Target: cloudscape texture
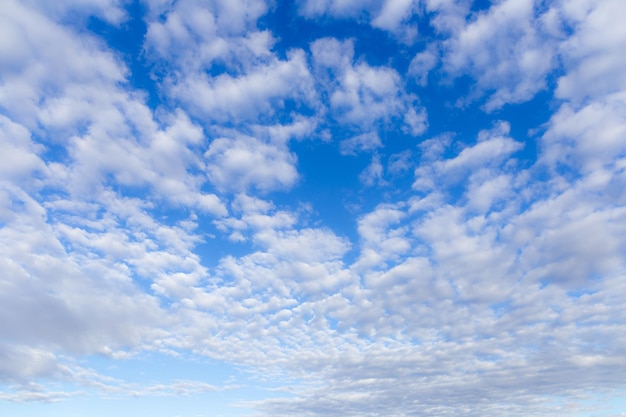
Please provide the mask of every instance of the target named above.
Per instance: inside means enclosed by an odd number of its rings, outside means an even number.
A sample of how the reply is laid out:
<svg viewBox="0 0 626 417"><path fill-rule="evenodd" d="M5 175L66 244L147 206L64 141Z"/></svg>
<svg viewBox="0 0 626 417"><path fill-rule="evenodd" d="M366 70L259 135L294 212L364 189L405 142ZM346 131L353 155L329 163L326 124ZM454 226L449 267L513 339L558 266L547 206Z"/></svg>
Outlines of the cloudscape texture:
<svg viewBox="0 0 626 417"><path fill-rule="evenodd" d="M439 417L626 416L626 1L615 0L2 0L0 8L0 415L10 417L240 417L412 416Z"/></svg>

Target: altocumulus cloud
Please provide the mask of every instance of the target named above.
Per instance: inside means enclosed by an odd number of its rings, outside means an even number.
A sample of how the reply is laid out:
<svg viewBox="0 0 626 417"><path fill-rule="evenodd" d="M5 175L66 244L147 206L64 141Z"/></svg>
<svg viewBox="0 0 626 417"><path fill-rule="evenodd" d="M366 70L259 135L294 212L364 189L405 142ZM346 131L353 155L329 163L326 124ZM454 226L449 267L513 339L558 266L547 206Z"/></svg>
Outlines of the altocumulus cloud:
<svg viewBox="0 0 626 417"><path fill-rule="evenodd" d="M232 1L5 0L0 13L0 411L17 416L135 414L139 408L155 416L493 416L618 416L626 387L626 152L625 3L619 0L504 0L492 3L467 0L297 1L236 0Z"/></svg>

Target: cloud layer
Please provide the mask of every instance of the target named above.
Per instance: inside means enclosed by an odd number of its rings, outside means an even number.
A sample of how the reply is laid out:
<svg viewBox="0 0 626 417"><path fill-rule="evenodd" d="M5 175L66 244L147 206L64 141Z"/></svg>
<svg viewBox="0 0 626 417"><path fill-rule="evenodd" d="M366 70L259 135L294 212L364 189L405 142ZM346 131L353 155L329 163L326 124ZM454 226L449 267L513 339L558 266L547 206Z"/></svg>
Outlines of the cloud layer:
<svg viewBox="0 0 626 417"><path fill-rule="evenodd" d="M267 416L410 416L522 416L601 415L596 397L619 398L626 369L626 285L626 98L623 51L626 38L620 19L626 12L620 0L535 2L531 0L505 0L481 7L469 1L300 1L291 6L262 0L143 2L135 8L114 0L44 2L7 0L0 17L0 399L4 403L71 402L83 398L182 396L236 390L227 415L245 415L241 407ZM180 375L172 365L158 381L138 381L132 372L112 373L149 354L201 363L206 359L244 369L247 375L215 382L206 375ZM141 43L125 49L115 42L115 33L132 33ZM308 28L300 38L282 39L300 27Z"/></svg>

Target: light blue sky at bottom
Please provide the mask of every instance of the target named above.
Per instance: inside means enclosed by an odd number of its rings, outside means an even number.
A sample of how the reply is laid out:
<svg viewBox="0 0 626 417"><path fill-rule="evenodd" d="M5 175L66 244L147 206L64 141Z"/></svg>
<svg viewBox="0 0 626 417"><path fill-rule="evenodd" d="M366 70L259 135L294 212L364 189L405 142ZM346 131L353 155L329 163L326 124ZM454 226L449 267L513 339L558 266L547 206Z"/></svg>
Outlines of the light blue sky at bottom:
<svg viewBox="0 0 626 417"><path fill-rule="evenodd" d="M231 407L229 396L222 393L208 393L200 395L193 395L189 397L149 397L125 399L83 398L75 398L71 400L57 403L21 404L3 404L0 408L4 416L21 417L30 417L38 415L52 417L85 417L142 416L165 417L240 417L252 415L251 411L241 408Z"/></svg>
<svg viewBox="0 0 626 417"><path fill-rule="evenodd" d="M58 383L45 387L51 391L66 390L76 395L54 402L32 402L22 403L0 402L0 416L31 417L35 415L44 415L50 417L104 417L127 416L180 417L243 417L254 413L247 403L269 398L284 398L289 396L280 388L280 381L275 381L250 373L242 367L236 367L220 361L186 355L176 356L166 354L150 353L138 358L115 360L100 356L85 358L78 365L83 365L96 372L101 381L111 377L116 381L110 387L128 387L128 392L121 391L109 392L105 390L92 392L88 389L76 390ZM168 391L167 385L186 382L191 392ZM194 383L215 385L215 391L193 392ZM160 391L154 394L147 392L150 388ZM133 396L133 390L141 393Z"/></svg>

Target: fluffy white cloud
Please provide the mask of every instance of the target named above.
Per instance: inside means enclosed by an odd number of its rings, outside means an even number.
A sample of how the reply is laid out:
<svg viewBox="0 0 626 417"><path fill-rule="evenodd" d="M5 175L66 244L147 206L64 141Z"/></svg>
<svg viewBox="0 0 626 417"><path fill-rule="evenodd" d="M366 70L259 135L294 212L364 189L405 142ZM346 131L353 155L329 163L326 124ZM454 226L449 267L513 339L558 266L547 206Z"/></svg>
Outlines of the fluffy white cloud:
<svg viewBox="0 0 626 417"><path fill-rule="evenodd" d="M430 47L414 56L410 63L408 74L416 78L418 84L422 86L427 86L429 72L437 65L439 58L436 50L432 45Z"/></svg>
<svg viewBox="0 0 626 417"><path fill-rule="evenodd" d="M77 32L54 21L78 6L59 2L58 10L49 5L8 2L0 19L7 35L0 47L3 77L0 86L0 145L4 159L0 171L1 260L5 273L2 279L2 331L5 336L3 354L34 366L3 367L3 379L21 381L46 377L65 378L58 354L104 354L148 344L166 334L167 319L154 292L166 296L182 293L205 273L192 249L200 240L189 232L192 223L174 224L152 218L156 203L165 207L186 207L208 214L225 214L227 210L216 195L199 191L208 180L199 172L204 168L195 150L203 145L204 133L181 111L163 115L157 120L139 95L125 89L126 68L93 35L77 36ZM120 195L125 186L146 200ZM22 346L19 359L13 346ZM147 280L142 286L135 281L141 277Z"/></svg>
<svg viewBox="0 0 626 417"><path fill-rule="evenodd" d="M380 158L377 154L372 157L371 163L363 170L359 176L359 180L366 186L372 186L376 184L383 184L382 176L383 178L383 166L380 161Z"/></svg>
<svg viewBox="0 0 626 417"><path fill-rule="evenodd" d="M310 0L300 0L299 12L310 19L326 15L336 18L356 18L360 20L364 20L373 27L388 31L398 37L401 41L409 43L413 42L417 35L417 28L408 22L418 7L418 2L414 0L385 0L380 2L369 0L326 0L322 1Z"/></svg>
<svg viewBox="0 0 626 417"><path fill-rule="evenodd" d="M373 132L362 134L345 140L341 141L340 146L340 152L344 155L354 155L358 152L367 151L373 150L382 146L380 139L377 133Z"/></svg>
<svg viewBox="0 0 626 417"><path fill-rule="evenodd" d="M563 64L567 73L558 80L557 96L578 100L616 92L624 88L622 51L625 37L621 27L615 19L623 13L623 4L618 1L589 2L585 0L570 2L553 2L544 6L533 0L508 0L494 4L484 11L471 12L467 2L431 1L425 6L434 13L431 23L444 38L441 43L443 50L443 70L453 76L468 74L477 81L466 100L474 100L486 94L488 98L484 106L487 111L496 110L509 103L517 103L531 99L537 92L546 89L549 74ZM415 57L410 69L421 84L425 82L425 75L437 63L431 50L426 50Z"/></svg>
<svg viewBox="0 0 626 417"><path fill-rule="evenodd" d="M39 347L37 355L43 354L44 350L80 353L103 352L105 348L117 349L134 346L158 334L159 322L164 323L164 318L154 297L146 294L133 285L129 267L122 262L127 253L111 257L95 258L89 247L94 248L98 246L99 242L84 242L62 233L63 224L46 224L46 216L53 214L19 190L8 190L14 192L9 195L14 204L20 204L23 208L22 213L6 223L0 231L1 261L5 274L2 281L2 330L5 340L15 344ZM26 378L31 371L29 367L20 368L16 367L5 378ZM98 251L115 255L115 241L102 241ZM70 242L71 251L67 252L64 242ZM48 352L47 356L53 362L54 356ZM115 232L103 232L103 237Z"/></svg>
<svg viewBox="0 0 626 417"><path fill-rule="evenodd" d="M246 59L270 56L269 49L273 42L270 33L254 30L257 19L267 11L267 5L264 0L210 1L185 0L173 2L168 1L154 2L146 2L147 12L145 19L148 26L144 46L150 57L161 61L165 65L185 70L209 67L216 62L232 64L240 64Z"/></svg>
<svg viewBox="0 0 626 417"><path fill-rule="evenodd" d="M41 10L46 14L58 19L64 19L71 15L75 19L79 17L86 20L91 16L96 16L112 24L116 25L121 23L128 17L125 9L123 0L62 0L54 2L48 2L44 0L27 0L22 2L24 5Z"/></svg>
<svg viewBox="0 0 626 417"><path fill-rule="evenodd" d="M4 76L0 84L0 105L8 114L19 119L29 128L34 128L43 110L58 103L61 96L70 96L68 100L76 97L75 104L83 104L74 111L59 112L69 123L78 121L87 109L87 103L80 96L80 86L85 87L100 83L108 85L123 81L126 70L114 57L111 53L101 49L94 37L87 35L79 37L69 29L59 26L34 9L28 8L23 4L9 0L0 19L3 29L3 38L0 42L1 67Z"/></svg>
<svg viewBox="0 0 626 417"><path fill-rule="evenodd" d="M233 76L225 74L215 77L209 77L203 73L192 73L180 82L172 83L170 90L171 95L189 106L197 113L203 117L219 121L230 121L253 120L260 116L272 115L284 105L284 101L291 99L300 102L315 104L315 94L303 51L293 51L286 61L272 60L267 65L259 66L250 71L239 76Z"/></svg>
<svg viewBox="0 0 626 417"><path fill-rule="evenodd" d="M370 8L375 5L373 1L343 0L310 1L306 0L300 2L300 11L307 16L319 16L327 13L341 17L345 17L358 15L362 10Z"/></svg>
<svg viewBox="0 0 626 417"><path fill-rule="evenodd" d="M297 231L286 231L278 232L271 230L260 231L254 235L255 242L268 248L268 252L285 261L303 261L307 262L316 261L333 261L342 258L349 247L348 243L338 238L328 231L312 229L304 229Z"/></svg>
<svg viewBox="0 0 626 417"><path fill-rule="evenodd" d="M166 70L165 81L162 86L169 98L177 100L205 121L230 122L254 121L260 118L270 117L284 107L285 101L290 100L305 106L316 106L316 95L304 53L300 50L291 51L285 60L279 59L272 50L275 41L271 32L256 30L256 20L267 11L268 5L262 0L249 0L234 2L219 1L205 2L186 0L171 4L152 7L148 17L148 27L145 46L149 57Z"/></svg>
<svg viewBox="0 0 626 417"><path fill-rule="evenodd" d="M23 126L14 122L0 114L0 179L14 183L28 183L31 177L35 175L45 175L47 168L45 164L39 155L45 148L41 145L35 144L31 139L29 131Z"/></svg>
<svg viewBox="0 0 626 417"><path fill-rule="evenodd" d="M175 38L181 34L192 37L211 37L214 30L224 34L243 34L255 24L258 18L266 12L268 6L264 0L237 0L233 1L217 0L206 2L195 0L186 0L174 2L167 0L147 2L148 10L148 17L151 25L148 30L149 35L153 27L168 31L170 37ZM207 26L207 22L212 23Z"/></svg>
<svg viewBox="0 0 626 417"><path fill-rule="evenodd" d="M402 220L405 215L398 207L382 205L374 211L362 217L358 223L358 230L362 241L361 256L354 266L358 270L366 270L374 268L385 268L385 262L389 260L397 260L402 255L408 252L411 246L410 241L406 239L405 235L408 231L404 226L394 227Z"/></svg>
<svg viewBox="0 0 626 417"><path fill-rule="evenodd" d="M462 150L455 157L446 159L442 158L431 161L430 158L440 156L449 144L449 136L444 136L424 142L421 146L426 150L423 159L425 163L419 166L415 172L416 178L412 188L419 190L432 189L438 186L454 183L467 179L468 175L481 174L481 170L488 170L501 167L511 155L524 148L524 144L516 141L509 137L510 125L506 122L501 121L492 129L479 132L477 143ZM443 180L446 184L439 182Z"/></svg>
<svg viewBox="0 0 626 417"><path fill-rule="evenodd" d="M557 96L578 102L587 98L601 98L606 95L626 90L626 76L622 70L626 64L626 59L622 52L626 47L626 32L623 26L619 22L626 11L624 3L618 0L606 0L597 2L578 1L574 2L563 2L561 12L563 19L573 30L573 34L560 44L560 51L567 73L558 80Z"/></svg>
<svg viewBox="0 0 626 417"><path fill-rule="evenodd" d="M414 2L413 0L389 0L384 3L380 12L372 21L372 26L391 31L397 30L403 20L410 16Z"/></svg>
<svg viewBox="0 0 626 417"><path fill-rule="evenodd" d="M73 137L67 150L77 163L67 172L75 191L82 193L98 191L108 176L112 176L117 183L123 186L150 186L158 198L162 198L173 205L181 205L193 207L203 211L219 215L225 214L225 207L216 195L201 192L200 188L206 179L198 175L191 174L190 171L204 169L204 164L190 148L202 148L204 136L201 129L193 125L183 113L179 112L171 118L171 125L162 130L150 125L155 131L141 132L153 137L150 142L130 137L126 139L108 140L113 132L103 132L96 128L83 137Z"/></svg>
<svg viewBox="0 0 626 417"><path fill-rule="evenodd" d="M593 102L581 108L577 108L568 103L562 105L558 111L552 116L542 142L545 148L544 161L556 170L559 166L565 166L588 173L606 167L612 170L626 157L626 147L624 140L626 133L626 92L620 92L609 95L602 99Z"/></svg>
<svg viewBox="0 0 626 417"><path fill-rule="evenodd" d="M124 79L127 69L91 37L77 38L72 31L56 24L34 10L16 6L2 16L7 22L6 26L16 44L30 44L33 48L24 48L18 52L12 43L7 43L1 53L7 57L4 82L0 86L0 104L7 109L8 115L40 137L50 136L49 140L55 145L64 148L60 160L67 156L72 161L68 164L56 164L50 168L48 181L73 193L96 193L107 185L107 176L121 186L149 186L154 194L173 204L182 204L215 214L225 214L225 208L215 195L200 192L200 188L205 179L189 174L195 168L200 168L199 161L190 148L202 146L203 132L181 112L163 117L161 127L138 95L124 91L120 84Z"/></svg>
<svg viewBox="0 0 626 417"><path fill-rule="evenodd" d="M469 73L476 81L477 90L471 94L490 93L489 99L485 105L486 110L497 109L508 103L522 102L530 99L539 91L546 87L546 77L556 64L555 52L557 47L556 40L552 34L551 18L554 10L541 11L535 5L533 0L507 0L494 5L484 12L479 13L473 20L455 30L450 39L444 41L444 69L453 74Z"/></svg>
<svg viewBox="0 0 626 417"><path fill-rule="evenodd" d="M333 117L339 122L354 126L362 130L370 130L380 124L385 124L404 115L404 122L410 135L420 135L426 128L425 112L417 104L416 98L404 92L400 76L396 71L388 67L373 67L363 62L354 63L354 48L351 40L341 42L334 38L324 38L316 41L310 46L316 73L325 83L324 88L328 90L329 104Z"/></svg>
<svg viewBox="0 0 626 417"><path fill-rule="evenodd" d="M208 163L207 172L211 181L221 189L227 190L244 191L252 186L261 191L269 191L274 189L289 188L295 183L298 177L295 167L296 157L283 146L265 143L255 138L242 136L233 139L221 138L213 140L205 155Z"/></svg>
<svg viewBox="0 0 626 417"><path fill-rule="evenodd" d="M387 171L393 176L402 174L410 169L412 165L412 161L411 160L413 156L412 152L408 150L396 154L392 154L389 158L388 162Z"/></svg>

